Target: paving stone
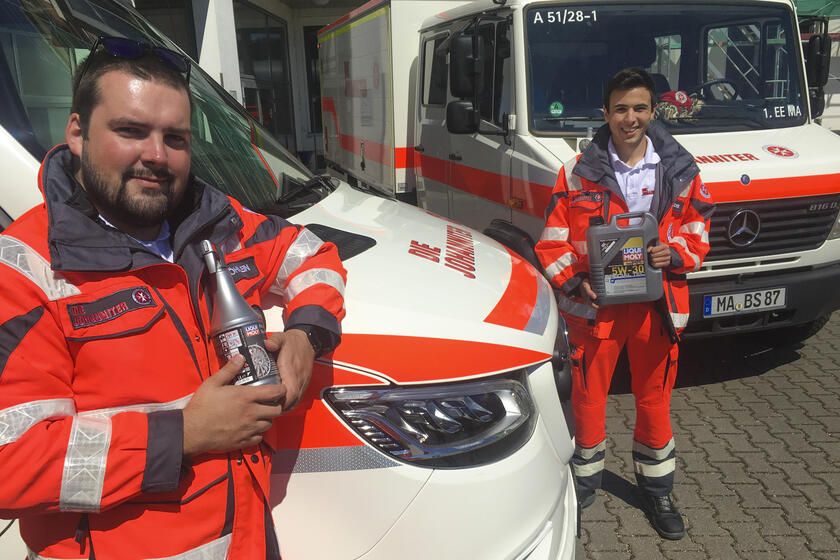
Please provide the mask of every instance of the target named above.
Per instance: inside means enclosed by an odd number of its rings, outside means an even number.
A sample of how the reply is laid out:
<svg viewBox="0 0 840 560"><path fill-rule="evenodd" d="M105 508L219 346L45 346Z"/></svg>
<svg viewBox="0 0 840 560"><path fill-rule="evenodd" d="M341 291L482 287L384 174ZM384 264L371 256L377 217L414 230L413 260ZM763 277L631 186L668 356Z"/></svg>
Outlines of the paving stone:
<svg viewBox="0 0 840 560"><path fill-rule="evenodd" d="M767 455L769 461L777 466L782 463L798 462L798 459L791 454L790 449L785 443L780 443L767 443L757 444L760 449ZM808 449L812 451L814 449Z"/></svg>
<svg viewBox="0 0 840 560"><path fill-rule="evenodd" d="M590 522L586 524L589 537L589 541L586 546L587 550L596 551L612 551L625 550L628 548L619 541L617 531L620 524L616 521L610 522Z"/></svg>
<svg viewBox="0 0 840 560"><path fill-rule="evenodd" d="M761 476L759 479L760 484L766 488L768 497L801 497L802 495L799 490L791 486L785 475L779 474L768 473Z"/></svg>
<svg viewBox="0 0 840 560"><path fill-rule="evenodd" d="M717 517L717 512L712 508L695 508L683 506L684 502L680 501L679 508L684 517L689 533L696 538L714 536L723 537L729 534L721 525Z"/></svg>
<svg viewBox="0 0 840 560"><path fill-rule="evenodd" d="M740 498L736 495L730 496L719 496L714 499L713 506L717 513L716 518L725 528L730 529L729 524L737 522L742 523L754 522L754 518L750 515L741 507Z"/></svg>
<svg viewBox="0 0 840 560"><path fill-rule="evenodd" d="M808 464L803 461L801 462L795 462L779 463L778 465L779 469L785 473L790 481L798 485L805 484L818 484L821 482L812 475L808 467Z"/></svg>
<svg viewBox="0 0 840 560"><path fill-rule="evenodd" d="M808 549L812 551L829 552L840 552L835 534L832 534L830 525L826 523L804 523L797 524L797 528L802 532L806 539Z"/></svg>
<svg viewBox="0 0 840 560"><path fill-rule="evenodd" d="M679 460L685 464L683 471L687 473L700 472L711 472L715 469L711 466L705 453L696 451L685 451L679 450L678 453Z"/></svg>
<svg viewBox="0 0 840 560"><path fill-rule="evenodd" d="M828 487L828 492L836 496L836 495L840 494L840 474L836 473L819 473L815 474L815 478L825 483Z"/></svg>
<svg viewBox="0 0 840 560"><path fill-rule="evenodd" d="M760 426L750 426L746 431L750 440L756 445L781 443L781 440L772 434L768 429L762 425Z"/></svg>
<svg viewBox="0 0 840 560"><path fill-rule="evenodd" d="M712 424L712 428L715 434L719 436L729 434L740 435L744 433L742 429L738 427L736 427L731 417L727 416L728 417L710 418L709 421Z"/></svg>
<svg viewBox="0 0 840 560"><path fill-rule="evenodd" d="M688 479L689 475L693 481L699 485L701 497L708 498L712 496L733 496L733 491L721 483L721 474L713 472L704 473L698 472L685 475ZM713 504L719 500L710 500Z"/></svg>
<svg viewBox="0 0 840 560"><path fill-rule="evenodd" d="M747 467L747 471L757 479L767 473L778 473L780 472L777 465L771 463L768 459L767 455L763 452L751 453L753 452L742 452L738 454L740 459Z"/></svg>
<svg viewBox="0 0 840 560"><path fill-rule="evenodd" d="M741 506L744 510L761 509L779 509L778 504L767 499L766 490L757 481L752 484L740 483L730 485L741 499ZM763 515L763 511L756 512L751 510L749 513L755 517Z"/></svg>
<svg viewBox="0 0 840 560"><path fill-rule="evenodd" d="M779 496L771 496L770 499L781 506L784 510L785 514L789 521L794 524L803 523L819 523L822 519L813 512L809 502L807 498L801 497Z"/></svg>
<svg viewBox="0 0 840 560"><path fill-rule="evenodd" d="M631 558L629 551L623 552L615 552L593 551L590 557L594 560L627 560Z"/></svg>
<svg viewBox="0 0 840 560"><path fill-rule="evenodd" d="M583 533L577 547L579 560L662 560L840 560L840 546L840 313L819 333L802 345L759 352L739 349L743 345L720 339L714 353L708 353L706 341L683 345L678 383L672 398L672 426L677 444L677 468L673 498L686 519L687 534L681 541L666 541L658 537L636 504L631 487L635 484L631 454L635 408L633 395L626 393L609 395L607 469L629 485L612 488L617 495L600 492L595 505L583 512Z"/></svg>
<svg viewBox="0 0 840 560"><path fill-rule="evenodd" d="M737 560L741 557L734 547L735 540L730 536L709 536L702 540L703 547L709 559L724 560Z"/></svg>
<svg viewBox="0 0 840 560"><path fill-rule="evenodd" d="M712 442L703 444L702 448L707 454L709 462L712 464L728 462L737 462L738 458L734 455L725 442L720 442L719 440L716 442Z"/></svg>
<svg viewBox="0 0 840 560"><path fill-rule="evenodd" d="M829 522L835 535L840 536L840 506L837 502L833 508L822 508L816 507L813 512Z"/></svg>
<svg viewBox="0 0 840 560"><path fill-rule="evenodd" d="M770 508L752 512L754 516L761 525L760 533L765 537L774 536L801 536L802 534L795 526L790 523L784 511L781 507L770 509Z"/></svg>
<svg viewBox="0 0 840 560"><path fill-rule="evenodd" d="M770 552L776 552L777 550L774 544L765 539L760 533L761 525L757 522L731 522L726 527L735 538L735 549L742 553L751 553L759 551Z"/></svg>

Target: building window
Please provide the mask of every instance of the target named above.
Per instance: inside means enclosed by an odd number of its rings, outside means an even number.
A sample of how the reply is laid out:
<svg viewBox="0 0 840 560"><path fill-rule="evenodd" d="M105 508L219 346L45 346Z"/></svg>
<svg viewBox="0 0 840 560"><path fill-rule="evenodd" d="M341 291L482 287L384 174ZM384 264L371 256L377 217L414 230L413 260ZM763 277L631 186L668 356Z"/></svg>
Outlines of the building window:
<svg viewBox="0 0 840 560"><path fill-rule="evenodd" d="M321 26L308 26L303 28L304 34L305 58L308 93L309 110L310 120L310 132L315 133L322 133L321 101L320 86L320 71L318 49L318 40L317 33Z"/></svg>
<svg viewBox="0 0 840 560"><path fill-rule="evenodd" d="M134 0L134 7L159 30L171 39L188 55L195 60L198 60L194 23L191 0Z"/></svg>
<svg viewBox="0 0 840 560"><path fill-rule="evenodd" d="M288 43L288 30L284 21L246 3L235 1L233 5L238 53L244 104L249 113L290 150L296 151L294 125L291 74L289 68Z"/></svg>

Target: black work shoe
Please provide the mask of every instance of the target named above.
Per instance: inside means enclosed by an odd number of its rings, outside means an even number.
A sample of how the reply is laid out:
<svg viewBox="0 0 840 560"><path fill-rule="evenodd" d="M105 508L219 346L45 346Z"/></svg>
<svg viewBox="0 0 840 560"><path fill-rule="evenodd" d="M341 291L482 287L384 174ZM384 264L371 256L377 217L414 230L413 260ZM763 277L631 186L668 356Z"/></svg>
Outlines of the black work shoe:
<svg viewBox="0 0 840 560"><path fill-rule="evenodd" d="M577 495L578 499L579 509L584 509L588 507L594 503L596 497L594 489L579 489Z"/></svg>
<svg viewBox="0 0 840 560"><path fill-rule="evenodd" d="M660 536L666 539L673 540L678 540L682 539L685 533L685 529L683 519L679 512L673 504L669 495L661 496L655 496L647 494L642 496L643 508L651 524Z"/></svg>

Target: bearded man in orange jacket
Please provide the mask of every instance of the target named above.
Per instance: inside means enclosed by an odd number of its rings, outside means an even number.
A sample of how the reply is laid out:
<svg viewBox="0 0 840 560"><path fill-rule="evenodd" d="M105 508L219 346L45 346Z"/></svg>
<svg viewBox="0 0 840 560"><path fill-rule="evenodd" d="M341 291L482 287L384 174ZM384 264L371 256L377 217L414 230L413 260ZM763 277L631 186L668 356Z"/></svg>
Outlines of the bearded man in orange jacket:
<svg viewBox="0 0 840 560"><path fill-rule="evenodd" d="M258 214L190 174L191 112L188 59L177 53L122 38L100 38L74 78L73 107L65 132L67 143L53 148L42 163L38 181L46 202L24 214L0 235L0 479L0 518L18 517L30 559L246 559L280 557L268 502L275 419L298 402L310 378L314 358L339 344L345 274L335 246L280 218ZM243 364L241 355L221 365L208 340L210 313L206 273L198 243L205 238L223 250L229 266L241 265L233 280L250 305L260 308L270 292L283 300L285 332L271 335L265 347L276 351L282 385L230 386Z"/></svg>
<svg viewBox="0 0 840 560"><path fill-rule="evenodd" d="M632 454L637 482L643 493L643 506L655 530L665 538L677 540L684 536L684 521L670 498L674 483L675 447L670 422L670 396L676 379L679 333L686 325L689 313L686 273L699 269L708 250L709 222L714 206L692 156L659 125L653 123L656 96L654 82L648 73L636 68L619 71L608 83L604 100L605 125L600 128L588 147L575 160L568 162L560 172L547 211L547 223L535 250L557 291L559 307L567 323L572 351L573 381L572 399L576 426L576 447L573 460L581 507L590 506L601 483L605 454L605 407L612 374L622 348L627 349L637 413ZM660 301L600 306L589 280L586 231L592 222L609 223L612 215L629 212L649 212L657 218L660 241L647 249L649 263L663 272L664 294Z"/></svg>

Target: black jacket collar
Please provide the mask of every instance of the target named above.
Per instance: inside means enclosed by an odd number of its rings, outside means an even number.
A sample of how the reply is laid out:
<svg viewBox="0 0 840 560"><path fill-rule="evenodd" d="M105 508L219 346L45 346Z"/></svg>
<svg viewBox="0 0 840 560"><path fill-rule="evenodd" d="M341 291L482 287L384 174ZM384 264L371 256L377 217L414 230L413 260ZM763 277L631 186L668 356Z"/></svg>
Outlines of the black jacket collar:
<svg viewBox="0 0 840 560"><path fill-rule="evenodd" d="M692 155L676 141L664 127L654 120L646 132L661 160L660 165L662 176L661 183L667 191L659 194L663 199L672 202L686 185L692 181L699 171ZM598 130L589 146L585 149L574 168L573 173L612 191L619 198L624 199L612 168L608 151L608 144L611 134L608 124L604 124Z"/></svg>
<svg viewBox="0 0 840 560"><path fill-rule="evenodd" d="M106 225L98 217L98 213L73 175L73 156L68 147L64 145L52 150L43 160L41 174L41 188L46 204L49 222L48 241L52 269L64 271L96 271L105 272L126 270L162 262L160 258L122 232ZM177 262L187 245L208 238L218 245L242 226L225 194L194 177L188 191L170 219L170 228L173 233L173 250ZM232 214L231 219L223 219Z"/></svg>

